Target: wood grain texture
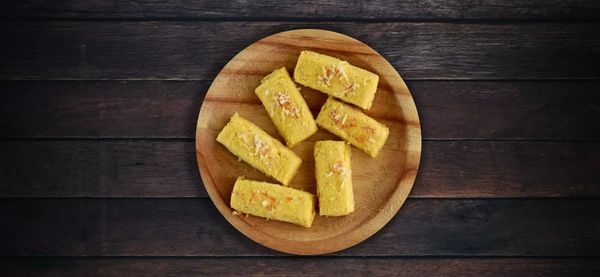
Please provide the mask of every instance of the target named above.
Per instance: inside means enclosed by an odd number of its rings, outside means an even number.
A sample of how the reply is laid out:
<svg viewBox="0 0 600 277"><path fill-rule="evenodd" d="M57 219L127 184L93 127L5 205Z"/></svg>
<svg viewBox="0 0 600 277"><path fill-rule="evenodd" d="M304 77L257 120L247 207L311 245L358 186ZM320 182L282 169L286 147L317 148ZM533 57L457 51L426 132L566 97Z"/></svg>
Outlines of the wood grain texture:
<svg viewBox="0 0 600 277"><path fill-rule="evenodd" d="M0 142L0 196L8 197L208 197L200 179L194 155L194 143L190 141L135 141L10 141ZM467 141L424 141L420 170L409 198L438 197L447 198L512 197L516 198L541 197L573 197L600 198L600 171L591 169L600 167L600 144L592 142Z"/></svg>
<svg viewBox="0 0 600 277"><path fill-rule="evenodd" d="M0 101L0 132L3 137L57 137L116 138L193 138L198 111L210 82L151 81L101 81L97 82L57 81L10 81L0 83L0 92L4 101Z"/></svg>
<svg viewBox="0 0 600 277"><path fill-rule="evenodd" d="M0 137L52 137L119 138L193 138L199 108L210 82L202 81L6 81L0 83L0 93L5 101L0 101ZM600 139L600 128L588 128L595 125L600 117L600 82L596 81L410 81L406 83L410 89L418 108L423 129L423 137L427 139L494 139L595 140ZM254 105L262 105L257 100Z"/></svg>
<svg viewBox="0 0 600 277"><path fill-rule="evenodd" d="M600 55L600 23L579 23L575 24L549 23L456 24L452 23L374 23L362 24L338 22L96 22L25 22L3 21L0 25L0 36L5 38L0 53L0 79L162 79L211 80L231 57L259 38L282 31L300 28L321 28L348 34L370 45L390 61L405 79L554 79L559 78L596 79L600 77L600 66L596 61ZM233 31L235 35L224 35Z"/></svg>
<svg viewBox="0 0 600 277"><path fill-rule="evenodd" d="M0 142L0 196L5 197L199 197L207 197L198 173L193 142L169 141L137 141L66 141L54 142L50 141Z"/></svg>
<svg viewBox="0 0 600 277"><path fill-rule="evenodd" d="M378 231L394 216L406 199L415 181L421 154L421 132L419 119L415 104L405 83L389 62L373 49L358 40L342 34L329 31L313 29L300 29L279 33L263 38L247 47L228 62L213 81L200 108L196 130L196 156L203 183L209 196L222 215L238 230L249 238L267 247L288 253L307 255L323 254L339 251L360 243ZM257 217L245 217L233 215L230 206L230 202L233 185L240 175L253 180L274 182L270 178L254 170L250 165L242 162L217 141L217 135L236 113L246 118L276 138L281 138L263 105L255 105L258 98L254 92L263 77L282 66L292 73L300 54L305 49L333 56L378 75L377 93L369 110L363 112L386 126L390 133L376 158L352 147L352 165L352 172L353 192L356 209L348 215L337 217L316 217L310 229L278 221L265 221ZM316 140L340 140L322 128L305 140L296 144L293 150L302 159L302 164L288 186L317 194L313 151ZM301 93L315 118L327 98L326 94L303 87Z"/></svg>
<svg viewBox="0 0 600 277"><path fill-rule="evenodd" d="M279 1L135 0L64 1L8 0L0 11L0 145L0 276L108 276L137 275L160 276L203 275L288 275L292 272L339 275L339 267L351 275L534 276L600 276L600 222L598 217L600 190L600 128L596 128L600 114L599 82L580 79L600 79L600 3L586 0L509 0L458 1L452 0L343 2L336 0L298 1L292 4ZM327 28L352 35L368 43L388 58L408 82L421 116L424 139L421 170L407 204L386 228L363 244L332 256L305 258L283 257L244 238L226 223L208 199L195 165L193 136L199 106L210 83L228 59L256 39L282 30L305 28ZM578 79L552 82L547 79ZM24 255L61 257L19 257Z"/></svg>
<svg viewBox="0 0 600 277"><path fill-rule="evenodd" d="M250 259L228 258L211 259L211 258L97 258L90 259L70 258L18 258L0 259L0 264L4 273L14 277L23 276L115 276L132 275L155 276L233 276L329 276L338 274L340 269L351 276L397 276L400 272L402 276L431 276L484 277L525 276L529 277L578 276L596 276L600 270L600 264L598 258L467 258L379 258L375 259L318 257L302 259L274 258L254 258Z"/></svg>
<svg viewBox="0 0 600 277"><path fill-rule="evenodd" d="M335 19L340 20L435 20L452 19L517 20L597 20L600 15L600 4L594 1L578 0L558 1L531 0L527 1L491 0L482 1L432 0L422 1L414 0L404 1L380 0L365 2L330 0L296 1L274 1L270 0L250 1L210 1L170 0L157 2L146 0L124 1L106 0L90 2L86 1L36 1L32 0L22 1L12 0L5 4L0 13L0 17L34 19L41 17L46 18L79 18L84 19L103 18L126 19L213 19L226 20L231 19L264 20L308 19L317 20Z"/></svg>
<svg viewBox="0 0 600 277"><path fill-rule="evenodd" d="M263 247L242 236L223 219L209 199L28 199L14 200L5 199L0 202L0 209L5 211L0 222L0 256L21 256L25 255L46 256L214 256L277 256L282 254ZM597 215L600 201L584 199L564 200L500 200L496 199L476 200L409 199L388 225L368 240L354 247L335 254L341 256L482 256L600 256L600 219Z"/></svg>

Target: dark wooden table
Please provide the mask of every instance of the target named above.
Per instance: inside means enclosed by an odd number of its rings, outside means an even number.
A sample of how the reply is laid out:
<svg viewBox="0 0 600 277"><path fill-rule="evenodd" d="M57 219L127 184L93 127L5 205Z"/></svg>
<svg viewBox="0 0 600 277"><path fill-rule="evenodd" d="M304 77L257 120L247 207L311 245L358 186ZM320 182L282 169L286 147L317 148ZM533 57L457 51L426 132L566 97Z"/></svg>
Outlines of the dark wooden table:
<svg viewBox="0 0 600 277"><path fill-rule="evenodd" d="M466 0L397 1L380 0L363 3L329 0L293 4L276 1L145 1L42 1L7 1L0 10L0 256L0 275L112 275L149 276L213 274L218 275L299 275L303 273L331 275L344 271L347 275L398 274L413 276L600 276L600 2L579 0L480 1ZM321 257L296 257L269 250L247 239L226 222L210 202L200 180L194 154L194 132L199 107L211 80L225 63L248 44L272 33L297 28L321 28L341 32L362 40L383 54L406 79L420 113L424 140L421 166L415 186L403 208L387 226L368 240L348 250Z"/></svg>

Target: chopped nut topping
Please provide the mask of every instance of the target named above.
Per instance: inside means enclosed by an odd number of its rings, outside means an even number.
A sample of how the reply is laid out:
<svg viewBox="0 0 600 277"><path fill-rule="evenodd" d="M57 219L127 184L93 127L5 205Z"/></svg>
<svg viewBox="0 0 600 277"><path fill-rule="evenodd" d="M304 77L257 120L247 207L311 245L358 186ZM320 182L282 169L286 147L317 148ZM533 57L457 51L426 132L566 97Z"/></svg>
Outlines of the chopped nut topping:
<svg viewBox="0 0 600 277"><path fill-rule="evenodd" d="M351 118L348 120L348 114L341 115L343 114L335 109L331 111L330 116L331 114L331 119L336 123L334 124L338 125L343 128L354 127L357 119ZM348 124L346 121L349 121Z"/></svg>
<svg viewBox="0 0 600 277"><path fill-rule="evenodd" d="M323 74L323 75L318 78L320 82L327 86L331 86L330 81L333 77L342 78L347 81L347 76L346 74L340 66L341 65L330 65L322 68Z"/></svg>
<svg viewBox="0 0 600 277"><path fill-rule="evenodd" d="M321 77L318 77L319 82L327 86L330 86L330 79L324 76L319 76Z"/></svg>
<svg viewBox="0 0 600 277"><path fill-rule="evenodd" d="M243 140L242 146L249 150L251 155L259 156L259 157L263 163L268 163L267 158L272 158L269 154L270 148L265 141L264 141L256 134L252 134L249 132L241 132L237 135Z"/></svg>
<svg viewBox="0 0 600 277"><path fill-rule="evenodd" d="M342 176L347 176L351 174L351 171L343 165L343 161L339 160L332 165L332 172Z"/></svg>
<svg viewBox="0 0 600 277"><path fill-rule="evenodd" d="M248 149L251 155L258 156L263 163L268 164L270 159L274 158L271 154L271 148L266 141L260 138L260 136L256 134L252 134L251 132L241 132L237 134L241 138L243 143L241 145L247 149Z"/></svg>
<svg viewBox="0 0 600 277"><path fill-rule="evenodd" d="M258 135L255 134L254 137L254 141L255 151L254 155L259 155L263 160L263 158L268 156L270 148L265 141L261 139Z"/></svg>
<svg viewBox="0 0 600 277"><path fill-rule="evenodd" d="M341 74L341 77L347 82L349 80L347 75L345 71L344 70L340 70Z"/></svg>
<svg viewBox="0 0 600 277"><path fill-rule="evenodd" d="M375 141L373 137L375 133L376 129L372 127L367 125L364 125L363 127L367 132L367 133L366 137L363 137L362 140L363 142L365 139L369 142L372 143L376 142Z"/></svg>
<svg viewBox="0 0 600 277"><path fill-rule="evenodd" d="M262 192L260 193L264 198L261 202L261 206L265 208L267 208L272 212L275 210L277 202L276 198L271 196L266 192Z"/></svg>
<svg viewBox="0 0 600 277"><path fill-rule="evenodd" d="M236 216L234 215L239 215L240 213L234 210L232 211L232 215Z"/></svg>
<svg viewBox="0 0 600 277"><path fill-rule="evenodd" d="M328 79L329 78L333 77L342 78L345 74L339 65L330 65L326 67L325 68L325 75Z"/></svg>
<svg viewBox="0 0 600 277"><path fill-rule="evenodd" d="M368 125L364 125L363 127L366 131L372 135L374 134L376 130L374 130L376 129Z"/></svg>
<svg viewBox="0 0 600 277"><path fill-rule="evenodd" d="M295 106L290 97L287 93L279 92L273 96L273 98L279 107L280 106L282 109L283 113L287 115L292 117L297 118L300 116L300 110Z"/></svg>
<svg viewBox="0 0 600 277"><path fill-rule="evenodd" d="M238 135L242 140L245 146L248 146L246 145L250 144L249 139L249 134L245 132L240 132Z"/></svg>
<svg viewBox="0 0 600 277"><path fill-rule="evenodd" d="M344 92L346 93L344 94L350 94L348 93L354 92L359 85L354 81L353 81L345 84L344 88L345 88Z"/></svg>
<svg viewBox="0 0 600 277"><path fill-rule="evenodd" d="M333 111L332 109L331 116L332 120L336 123L340 123L340 121L342 118L342 117L341 113L334 109Z"/></svg>

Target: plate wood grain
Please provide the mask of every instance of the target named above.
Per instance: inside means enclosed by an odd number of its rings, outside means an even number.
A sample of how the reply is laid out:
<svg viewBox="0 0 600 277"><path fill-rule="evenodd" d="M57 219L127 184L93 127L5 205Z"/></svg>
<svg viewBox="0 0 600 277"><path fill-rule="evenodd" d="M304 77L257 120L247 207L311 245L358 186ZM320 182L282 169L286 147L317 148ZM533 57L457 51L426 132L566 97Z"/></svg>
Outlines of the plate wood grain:
<svg viewBox="0 0 600 277"><path fill-rule="evenodd" d="M415 181L421 153L421 134L419 118L412 96L401 77L388 61L367 45L351 37L330 31L310 29L300 29L275 34L262 39L247 47L226 64L209 88L200 110L196 132L196 154L202 180L210 197L222 215L240 232L262 245L283 252L297 254L324 254L348 248L368 238L378 231L395 215L406 199ZM379 75L380 79L376 96L372 108L367 113L390 128L390 136L378 157L374 158L352 146L352 169L356 211L350 215L342 217L322 217L317 215L311 228L305 228L287 223L267 220L253 216L233 215L229 204L231 191L236 178L241 175L251 179L276 182L238 159L216 140L216 136L235 112L249 119L279 140L283 141L254 91L262 78L274 70L284 65L292 75L299 53L303 50L310 50L337 57ZM303 159L303 165L289 186L316 193L315 183L313 151L314 142L320 140L341 140L321 128L317 133L293 149ZM326 95L302 86L301 91L315 117L326 99Z"/></svg>

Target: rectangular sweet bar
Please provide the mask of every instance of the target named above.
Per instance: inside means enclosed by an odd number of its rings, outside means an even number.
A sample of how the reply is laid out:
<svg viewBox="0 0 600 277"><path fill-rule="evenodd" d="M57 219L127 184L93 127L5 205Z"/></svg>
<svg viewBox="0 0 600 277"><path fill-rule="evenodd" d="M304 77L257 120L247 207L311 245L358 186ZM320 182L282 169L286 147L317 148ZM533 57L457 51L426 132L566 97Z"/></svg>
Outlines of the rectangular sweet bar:
<svg viewBox="0 0 600 277"><path fill-rule="evenodd" d="M364 151L373 157L376 157L385 143L389 135L389 129L384 125L378 122L365 114L358 109L338 101L330 97L322 107L320 112L317 117L316 121L319 126L342 138L358 148Z"/></svg>
<svg viewBox="0 0 600 277"><path fill-rule="evenodd" d="M217 141L224 145L232 153L265 174L272 177L283 184L288 185L291 180L295 175L302 162L298 155L251 122L235 113L231 118L228 124L222 129L217 138Z"/></svg>
<svg viewBox="0 0 600 277"><path fill-rule="evenodd" d="M310 193L304 191L269 183L250 180L239 177L236 181L232 192L230 204L233 209L239 212L245 213L265 218L283 221L296 224L305 227L311 227L315 214L315 197Z"/></svg>
<svg viewBox="0 0 600 277"><path fill-rule="evenodd" d="M323 216L341 216L351 214L354 210L354 202L351 167L351 150L349 145L343 141L317 141L314 149L315 165L315 169L317 184L317 194L319 201L319 214Z"/></svg>
<svg viewBox="0 0 600 277"><path fill-rule="evenodd" d="M297 62L294 73L294 80L298 83L320 91L344 101L355 105L364 109L370 109L376 92L379 76L371 72L354 66L345 61L329 56L310 51L302 51Z"/></svg>
<svg viewBox="0 0 600 277"><path fill-rule="evenodd" d="M263 79L260 84L255 90L256 95L260 98L261 101L279 132L285 140L288 147L293 147L316 132L317 126L314 120L313 116L301 94L285 68L281 68L274 71Z"/></svg>

